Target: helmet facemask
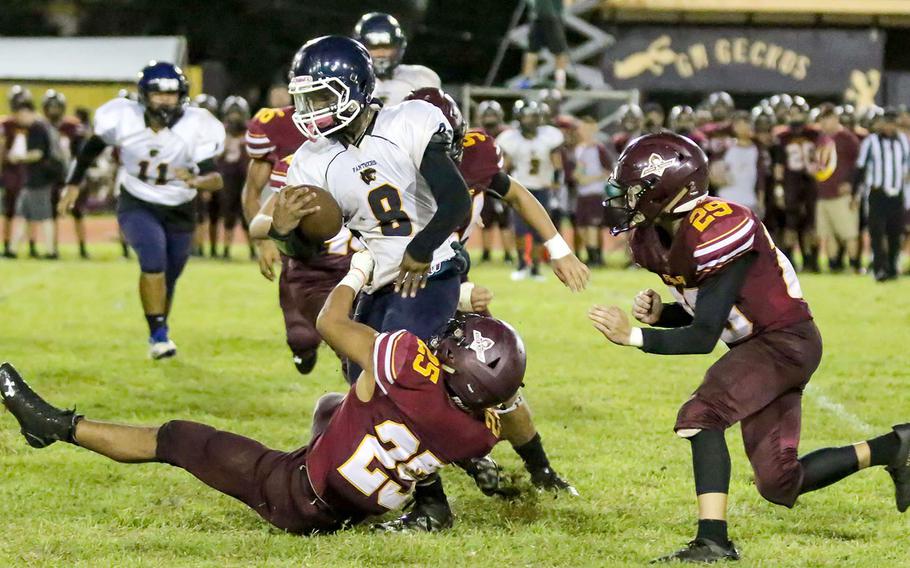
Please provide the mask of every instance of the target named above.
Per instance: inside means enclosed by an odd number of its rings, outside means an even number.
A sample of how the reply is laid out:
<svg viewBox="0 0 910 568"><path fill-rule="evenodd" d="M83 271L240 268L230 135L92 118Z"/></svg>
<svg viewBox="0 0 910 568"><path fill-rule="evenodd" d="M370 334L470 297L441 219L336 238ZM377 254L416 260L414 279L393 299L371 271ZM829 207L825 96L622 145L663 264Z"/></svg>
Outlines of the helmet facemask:
<svg viewBox="0 0 910 568"><path fill-rule="evenodd" d="M292 97L295 108L292 118L298 129L311 140L322 138L343 129L356 119L363 107L356 101L350 99L350 90L340 79L333 77L315 80L309 76L293 77L287 90Z"/></svg>

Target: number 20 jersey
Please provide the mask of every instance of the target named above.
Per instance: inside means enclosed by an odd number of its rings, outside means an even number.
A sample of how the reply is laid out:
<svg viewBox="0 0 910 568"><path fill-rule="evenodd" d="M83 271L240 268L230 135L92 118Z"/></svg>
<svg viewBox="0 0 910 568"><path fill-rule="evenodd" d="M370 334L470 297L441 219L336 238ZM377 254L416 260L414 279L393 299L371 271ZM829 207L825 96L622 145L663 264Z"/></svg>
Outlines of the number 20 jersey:
<svg viewBox="0 0 910 568"><path fill-rule="evenodd" d="M451 140L452 130L441 111L425 101L406 101L397 105L380 109L358 145L346 145L329 138L305 143L295 153L288 172L287 181L289 185L307 184L325 189L333 196L341 208L345 225L361 238L375 260L372 284L365 291L372 292L392 282L395 278L406 248L416 234L424 228L436 211L437 204L419 169L425 150L433 137L439 134ZM453 234L434 252L430 273L455 254L450 245L458 239Z"/></svg>
<svg viewBox="0 0 910 568"><path fill-rule="evenodd" d="M97 108L94 118L94 133L109 145L117 148L121 165L119 179L125 190L133 196L147 202L169 206L180 205L193 199L197 192L175 176L177 169L185 169L194 171L198 163L217 157L224 151L225 131L223 124L207 111L200 108L186 107L183 114L172 127L160 129L157 133L147 126L144 115L144 108L140 103L123 98L116 98Z"/></svg>
<svg viewBox="0 0 910 568"><path fill-rule="evenodd" d="M761 221L750 209L728 201L712 198L703 202L684 218L669 248L662 241L655 226L635 228L629 245L636 263L661 277L673 296L690 314L694 313L699 287L707 279L721 271L732 262L749 253L756 255L729 316L721 338L726 344L734 344L766 331L781 329L812 318L808 305L803 298L796 274L789 260L774 244Z"/></svg>
<svg viewBox="0 0 910 568"><path fill-rule="evenodd" d="M310 444L307 457L308 476L315 492L341 516L356 522L367 516L382 514L405 505L416 483L446 464L488 454L499 439L499 418L492 410L472 415L457 408L447 394L438 361L423 342L411 333L402 330L378 335L374 345L373 357L375 392L369 403L360 401L352 388L332 417L325 431Z"/></svg>

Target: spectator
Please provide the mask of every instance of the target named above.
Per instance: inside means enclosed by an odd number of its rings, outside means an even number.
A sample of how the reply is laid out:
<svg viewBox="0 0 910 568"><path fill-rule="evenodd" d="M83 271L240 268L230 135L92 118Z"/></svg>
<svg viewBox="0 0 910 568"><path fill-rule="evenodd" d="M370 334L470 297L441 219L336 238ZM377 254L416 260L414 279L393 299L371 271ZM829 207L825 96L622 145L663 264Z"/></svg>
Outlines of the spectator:
<svg viewBox="0 0 910 568"><path fill-rule="evenodd" d="M566 72L569 61L568 47L563 22L564 5L570 5L572 0L527 0L530 13L530 24L529 49L523 54L522 72L523 80L519 87L526 88L532 87L536 75L539 56L539 52L545 47L555 56L554 84L557 89L564 89L566 85Z"/></svg>
<svg viewBox="0 0 910 568"><path fill-rule="evenodd" d="M820 245L824 246L829 259L829 268L835 272L843 270L843 255L836 251L845 250L855 272L860 271L859 249L859 222L856 212L858 208L858 195L854 181L856 165L859 149L859 141L856 136L841 124L836 108L829 103L820 107L817 121L823 135L819 142L817 152L818 170L816 174L818 193L816 209L816 230Z"/></svg>
<svg viewBox="0 0 910 568"><path fill-rule="evenodd" d="M12 237L10 248L13 256L27 229L30 235L34 233L35 225L40 225L45 241L45 259L55 259L59 257L54 250L54 233L53 229L51 193L53 185L63 172L63 163L54 154L51 135L45 123L39 120L31 95L14 98L11 107L15 122L25 135L13 142L6 156L7 163L14 165L23 164L25 169L25 183L16 200L15 216L21 220ZM29 256L37 257L37 251L32 249Z"/></svg>
<svg viewBox="0 0 910 568"><path fill-rule="evenodd" d="M875 131L863 140L857 162L857 180L863 180L869 189L868 197L869 207L869 230L873 252L873 267L875 279L880 282L897 278L897 261L901 246L904 210L904 187L910 163L910 144L906 135L898 131L897 122L898 112L888 109L873 124Z"/></svg>
<svg viewBox="0 0 910 568"><path fill-rule="evenodd" d="M573 181L576 187L577 199L575 214L578 227L587 252L587 265L592 266L604 266L601 237L604 211L603 204L605 183L609 177L613 166L613 159L605 145L597 141L598 123L591 117L584 117L577 126L578 142L574 149L574 160Z"/></svg>
<svg viewBox="0 0 910 568"><path fill-rule="evenodd" d="M764 175L761 152L753 137L753 132L751 116L747 111L737 111L733 114L732 123L733 141L723 154L711 163L711 176L713 184L718 187L717 194L720 198L748 207L758 214L763 200Z"/></svg>

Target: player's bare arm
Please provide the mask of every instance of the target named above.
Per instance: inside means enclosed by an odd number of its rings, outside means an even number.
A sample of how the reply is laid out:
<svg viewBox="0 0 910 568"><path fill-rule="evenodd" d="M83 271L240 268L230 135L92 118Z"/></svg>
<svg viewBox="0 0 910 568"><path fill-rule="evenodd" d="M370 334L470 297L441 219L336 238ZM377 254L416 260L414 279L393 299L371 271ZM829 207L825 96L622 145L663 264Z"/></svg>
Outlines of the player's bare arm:
<svg viewBox="0 0 910 568"><path fill-rule="evenodd" d="M178 168L175 172L175 178L184 182L190 187L199 191L206 192L210 192L217 191L223 188L223 179L220 173L216 170L214 160L207 160L198 165L198 174L186 168Z"/></svg>
<svg viewBox="0 0 910 568"><path fill-rule="evenodd" d="M590 271L586 265L578 259L561 236L541 203L520 183L509 175L509 184L508 189L503 198L543 239L550 255L552 268L559 279L575 293L584 290L590 278Z"/></svg>
<svg viewBox="0 0 910 568"><path fill-rule="evenodd" d="M263 190L268 182L272 169L272 165L271 161L263 159L251 158L248 164L247 174L242 191L243 212L248 222L252 222L253 217L260 211L260 201Z"/></svg>

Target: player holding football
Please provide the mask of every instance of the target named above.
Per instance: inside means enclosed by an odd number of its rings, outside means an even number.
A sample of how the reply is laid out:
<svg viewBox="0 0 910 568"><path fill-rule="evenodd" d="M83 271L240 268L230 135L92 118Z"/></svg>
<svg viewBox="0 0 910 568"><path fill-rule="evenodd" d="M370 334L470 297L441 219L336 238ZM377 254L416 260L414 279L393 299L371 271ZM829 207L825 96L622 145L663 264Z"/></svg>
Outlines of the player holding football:
<svg viewBox="0 0 910 568"><path fill-rule="evenodd" d="M447 119L455 134L449 153L468 185L473 201L470 221L459 232L461 243L466 244L474 229L482 226L481 218L487 196L501 200L516 211L525 222L541 234L550 253L553 270L564 284L574 291L584 290L589 277L589 270L571 251L553 224L545 209L526 188L502 170L502 158L493 138L481 129L472 129L466 132L466 124L458 106L453 98L438 88L423 88L411 93L406 100L423 100L437 107ZM577 496L577 491L552 468L532 418L529 405L520 394L516 399L496 410L502 421L503 439L507 439L524 462L535 486L541 489L560 490ZM463 313L479 313L487 315L492 293L482 286L477 286L465 276L461 286L458 310ZM477 478L478 471L466 468L481 486L483 481ZM489 493L491 488L480 487Z"/></svg>
<svg viewBox="0 0 910 568"><path fill-rule="evenodd" d="M632 327L626 315L617 307L594 306L588 314L595 328L617 345L635 346L650 354L681 354L710 353L720 338L731 348L707 372L701 385L679 411L674 431L691 442L698 507L698 534L688 546L661 559L704 562L739 558L727 534L726 511L731 466L723 431L742 421L742 436L760 494L772 503L792 507L800 495L832 484L868 466L886 466L894 481L898 511L903 512L910 506L910 424L898 425L888 434L849 446L821 449L798 458L802 391L820 362L823 345L791 264L770 239L758 217L746 207L708 196L708 161L703 151L691 141L675 134L646 135L631 144L621 156L610 182L621 190L621 196L610 201L608 214L614 233L633 230L630 244L635 261L662 278L677 302L664 304L653 289L636 295L632 314L640 321L660 329Z"/></svg>
<svg viewBox="0 0 910 568"><path fill-rule="evenodd" d="M222 179L216 168L215 159L224 150L225 130L221 122L203 108L188 107L188 83L180 68L170 63L153 61L141 71L138 82L139 102L117 97L98 108L94 117L94 133L80 149L59 203L61 213L71 210L78 198L81 184L89 167L108 145L117 147L120 164L121 189L117 216L122 232L139 258L141 273L139 281L140 296L149 330L149 357L155 360L176 355L176 344L169 338L167 320L171 309L176 283L188 259L192 243L195 219L194 201L199 191L216 191L222 187Z"/></svg>
<svg viewBox="0 0 910 568"><path fill-rule="evenodd" d="M374 95L377 99L387 106L395 105L404 100L411 91L426 87L441 88L441 80L435 72L425 66L401 64L407 45L407 39L396 18L388 14L377 12L363 14L354 28L353 38L366 47L370 54L376 77L376 83Z"/></svg>
<svg viewBox="0 0 910 568"><path fill-rule="evenodd" d="M21 426L21 431L29 445L40 449L57 441L68 442L122 463L164 462L186 470L210 487L242 501L275 527L294 534L328 533L404 506L417 484L445 464L486 455L498 441L499 420L491 408L514 396L523 378L526 361L524 347L518 334L507 324L491 318L467 315L453 321L427 344L403 329L381 334L348 318L357 292L370 277L372 259L363 251L346 277L331 294L319 318L319 330L331 347L364 369L348 392L323 395L316 405L309 444L291 452L274 451L251 439L194 422L175 420L153 428L96 421L50 405L31 389L8 362L0 366L0 395Z"/></svg>

